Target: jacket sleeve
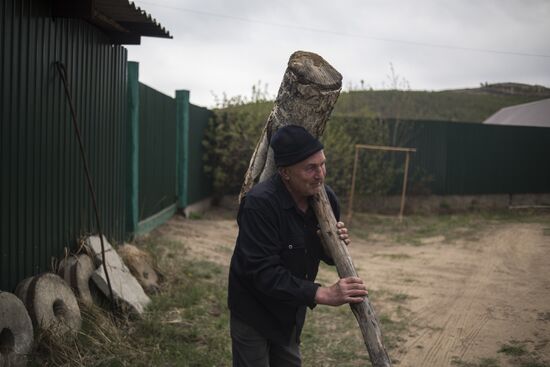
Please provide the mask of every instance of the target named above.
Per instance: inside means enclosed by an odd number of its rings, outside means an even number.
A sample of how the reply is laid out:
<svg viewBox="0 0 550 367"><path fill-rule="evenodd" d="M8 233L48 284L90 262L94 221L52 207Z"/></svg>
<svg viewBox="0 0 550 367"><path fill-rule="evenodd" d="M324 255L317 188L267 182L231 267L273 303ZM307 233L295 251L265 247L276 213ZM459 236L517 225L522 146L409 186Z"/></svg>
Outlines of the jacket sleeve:
<svg viewBox="0 0 550 367"><path fill-rule="evenodd" d="M279 225L275 209L270 207L270 204L254 197L246 197L248 203L241 208L239 215L239 223L238 254L244 275L251 280L256 291L269 297L294 306L306 305L311 307L315 305L314 298L319 285L307 280L301 279L292 275L289 269L284 266L280 254L283 247L279 233Z"/></svg>

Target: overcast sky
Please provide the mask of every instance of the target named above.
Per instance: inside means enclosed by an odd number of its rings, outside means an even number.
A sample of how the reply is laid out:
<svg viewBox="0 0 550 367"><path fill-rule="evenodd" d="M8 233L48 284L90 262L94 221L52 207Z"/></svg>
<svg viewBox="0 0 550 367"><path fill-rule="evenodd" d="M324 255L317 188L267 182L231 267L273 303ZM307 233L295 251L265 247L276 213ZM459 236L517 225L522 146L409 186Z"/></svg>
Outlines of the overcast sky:
<svg viewBox="0 0 550 367"><path fill-rule="evenodd" d="M312 51L322 56L344 76L344 90L361 87L361 80L365 88L381 89L390 87L390 64L402 82L406 81L412 90L439 90L479 86L483 82L515 82L550 86L550 0L332 0L225 0L148 0L135 2L160 22L173 36L172 40L144 37L140 46L128 46L128 60L140 62L140 81L171 96L177 88L190 90L191 103L213 108L216 96L251 96L251 87L259 82L267 87L270 96L276 95L289 57L296 50Z"/></svg>

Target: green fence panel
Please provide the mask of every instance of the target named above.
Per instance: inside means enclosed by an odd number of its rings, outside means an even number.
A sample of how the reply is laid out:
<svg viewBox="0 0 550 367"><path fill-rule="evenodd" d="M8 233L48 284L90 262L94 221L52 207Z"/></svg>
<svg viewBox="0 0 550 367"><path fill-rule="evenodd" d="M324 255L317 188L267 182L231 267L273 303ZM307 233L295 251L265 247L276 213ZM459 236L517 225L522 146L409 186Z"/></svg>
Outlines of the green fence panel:
<svg viewBox="0 0 550 367"><path fill-rule="evenodd" d="M382 125L378 125L384 140L380 141L380 136L369 136L360 129L372 132L372 126L376 121L350 117L344 118L340 116L329 123L339 123L355 144L393 145L393 137L398 135L397 146L416 148L417 152L412 154L409 169L408 194L468 195L491 194L550 193L550 172L547 161L550 154L550 128L537 127L488 125L476 123L437 121L402 121L398 124L394 121L387 121ZM390 187L390 194L397 194L401 193L403 160L396 153L387 153L387 164L393 164L401 168ZM359 171L363 179L369 175L376 175L377 171L365 172L367 155L361 154ZM356 183L361 188L361 183Z"/></svg>
<svg viewBox="0 0 550 367"><path fill-rule="evenodd" d="M193 204L212 195L212 180L205 172L203 160L204 152L203 142L206 130L209 120L213 112L205 108L190 104L189 109L189 118L188 159L188 173L187 204Z"/></svg>
<svg viewBox="0 0 550 367"><path fill-rule="evenodd" d="M189 100L190 93L186 90L176 90L176 101L177 147L176 159L177 175L177 184L178 208L185 208L188 204L188 196L189 146L189 109L190 105Z"/></svg>
<svg viewBox="0 0 550 367"><path fill-rule="evenodd" d="M137 231L139 219L139 124L139 64L136 62L128 62L128 84L127 88L128 92L128 102L127 135L128 139L127 146L127 161L126 206L127 210L126 223L126 229L129 238Z"/></svg>
<svg viewBox="0 0 550 367"><path fill-rule="evenodd" d="M177 201L176 184L176 103L175 99L161 93L140 82L139 89L139 220L143 221L158 214L168 208L172 208Z"/></svg>
<svg viewBox="0 0 550 367"><path fill-rule="evenodd" d="M490 125L458 123L448 123L447 128L447 180L445 189L443 193L448 194L540 193L550 192L550 170L548 170L547 158L550 154L550 129L534 127Z"/></svg>
<svg viewBox="0 0 550 367"><path fill-rule="evenodd" d="M126 126L126 51L123 47L111 45L103 33L87 22L51 17L51 3L37 0L4 0L0 6L0 79L1 83L0 112L1 119L0 130L0 290L10 291L24 278L51 269L52 259L63 257L65 247L75 249L79 237L96 231L96 226L77 143L71 122L68 104L54 62L59 61L65 64L70 87L97 196L103 231L110 240L123 241L125 232Z"/></svg>
<svg viewBox="0 0 550 367"><path fill-rule="evenodd" d="M550 193L550 172L546 158L550 155L550 129L537 127L489 125L472 123L425 121L402 121L410 126L402 146L416 148L417 152L411 155L409 186L413 186L421 174L431 176L428 191L434 194L447 195ZM390 120L390 132L395 128L395 122ZM394 193L398 193L401 188L397 184Z"/></svg>

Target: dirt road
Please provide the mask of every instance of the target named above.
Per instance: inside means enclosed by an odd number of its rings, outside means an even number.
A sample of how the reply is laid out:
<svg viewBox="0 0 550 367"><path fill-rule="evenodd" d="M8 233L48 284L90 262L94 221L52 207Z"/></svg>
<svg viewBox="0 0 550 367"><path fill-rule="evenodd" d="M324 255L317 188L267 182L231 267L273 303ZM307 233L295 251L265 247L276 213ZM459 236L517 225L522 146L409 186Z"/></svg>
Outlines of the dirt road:
<svg viewBox="0 0 550 367"><path fill-rule="evenodd" d="M443 235L422 238L419 245L392 242L384 233L370 235L367 240L354 239L350 251L359 273L372 291L374 307L388 314L400 309L407 327L399 336L399 345L391 350L391 356L395 365L411 367L479 366L547 366L550 360L550 242L549 223L502 222L489 225L474 239L445 240ZM188 220L175 216L161 231L168 238L194 244L188 247L189 256L213 261L228 266L237 231L235 220L221 219ZM377 292L396 295L398 302L391 304L376 296ZM323 269L318 277L331 279L331 274L323 274Z"/></svg>
<svg viewBox="0 0 550 367"><path fill-rule="evenodd" d="M376 279L376 285L409 295L408 307L411 313L409 333L403 336L404 342L393 357L401 361L401 366L451 366L453 361L477 361L484 358L495 358L503 345L524 345L526 353L537 352L545 361L550 359L550 237L544 236L541 224L507 224L491 228L475 242L462 241L452 244L443 243L436 239L420 247L378 245L368 251L375 256L369 259L364 252L354 250L358 263L364 264L368 279ZM499 358L501 365L515 365L516 361ZM375 255L387 253L404 255L395 257ZM368 248L370 244L360 243L361 247Z"/></svg>

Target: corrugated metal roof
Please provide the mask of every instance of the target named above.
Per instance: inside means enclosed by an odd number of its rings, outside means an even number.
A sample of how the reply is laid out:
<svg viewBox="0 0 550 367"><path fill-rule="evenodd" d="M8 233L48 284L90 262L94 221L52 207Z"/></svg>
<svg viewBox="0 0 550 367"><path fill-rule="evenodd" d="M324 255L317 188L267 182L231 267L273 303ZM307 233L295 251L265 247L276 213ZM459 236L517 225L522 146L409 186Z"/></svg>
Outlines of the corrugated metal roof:
<svg viewBox="0 0 550 367"><path fill-rule="evenodd" d="M139 44L141 36L157 37L164 38L172 38L169 32L147 12L128 0L83 0L76 2L72 0L54 0L53 6L54 12L54 16L63 17L82 18L92 23L103 30L110 38L113 43L118 44Z"/></svg>
<svg viewBox="0 0 550 367"><path fill-rule="evenodd" d="M492 115L483 122L485 124L505 125L522 126L550 127L550 98L542 100L518 105L503 108Z"/></svg>

